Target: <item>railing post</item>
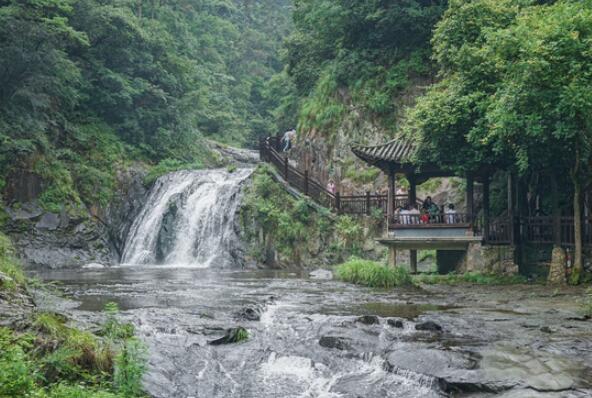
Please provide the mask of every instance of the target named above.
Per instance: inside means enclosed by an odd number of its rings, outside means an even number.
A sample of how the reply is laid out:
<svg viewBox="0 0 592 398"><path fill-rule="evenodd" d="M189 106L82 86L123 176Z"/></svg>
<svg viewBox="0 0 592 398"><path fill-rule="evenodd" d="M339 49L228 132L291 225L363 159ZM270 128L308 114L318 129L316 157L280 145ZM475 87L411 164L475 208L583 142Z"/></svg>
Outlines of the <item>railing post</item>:
<svg viewBox="0 0 592 398"><path fill-rule="evenodd" d="M336 192L335 195L335 208L338 214L340 214L341 206L341 201L340 192Z"/></svg>
<svg viewBox="0 0 592 398"><path fill-rule="evenodd" d="M490 217L490 184L489 175L485 175L483 182L483 215L482 236L486 244L489 239Z"/></svg>
<svg viewBox="0 0 592 398"><path fill-rule="evenodd" d="M507 201L508 207L507 211L508 211L509 224L510 240L512 247L515 243L515 232L514 227L515 229L514 210L514 179L511 171L508 175L507 186Z"/></svg>
<svg viewBox="0 0 592 398"><path fill-rule="evenodd" d="M286 155L284 159L284 175L287 182L288 180L288 166L289 168L288 156Z"/></svg>
<svg viewBox="0 0 592 398"><path fill-rule="evenodd" d="M370 193L368 190L366 193L366 214L369 216L371 213L371 204Z"/></svg>
<svg viewBox="0 0 592 398"><path fill-rule="evenodd" d="M305 170L304 173L304 194L307 195L308 195L309 191L309 177L308 170Z"/></svg>

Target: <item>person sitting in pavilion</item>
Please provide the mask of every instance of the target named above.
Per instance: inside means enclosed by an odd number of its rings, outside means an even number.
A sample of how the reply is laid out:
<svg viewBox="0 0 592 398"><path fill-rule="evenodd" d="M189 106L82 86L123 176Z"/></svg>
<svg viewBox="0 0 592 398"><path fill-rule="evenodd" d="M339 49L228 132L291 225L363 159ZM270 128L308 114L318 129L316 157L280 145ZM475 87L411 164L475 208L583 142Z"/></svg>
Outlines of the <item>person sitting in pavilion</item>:
<svg viewBox="0 0 592 398"><path fill-rule="evenodd" d="M445 222L448 224L455 224L456 222L456 216L457 212L456 212L454 204L450 203L452 204L449 204L445 211Z"/></svg>
<svg viewBox="0 0 592 398"><path fill-rule="evenodd" d="M440 210L437 204L435 204L430 196L428 196L424 202L422 206L422 208L429 216L430 222L436 223L439 221L440 211Z"/></svg>
<svg viewBox="0 0 592 398"><path fill-rule="evenodd" d="M409 224L419 224L420 222L420 211L415 203L411 205L408 205L409 209L410 207L409 214Z"/></svg>
<svg viewBox="0 0 592 398"><path fill-rule="evenodd" d="M431 196L427 196L425 200L422 205L422 209L426 212L429 212L429 209L430 207L433 203Z"/></svg>

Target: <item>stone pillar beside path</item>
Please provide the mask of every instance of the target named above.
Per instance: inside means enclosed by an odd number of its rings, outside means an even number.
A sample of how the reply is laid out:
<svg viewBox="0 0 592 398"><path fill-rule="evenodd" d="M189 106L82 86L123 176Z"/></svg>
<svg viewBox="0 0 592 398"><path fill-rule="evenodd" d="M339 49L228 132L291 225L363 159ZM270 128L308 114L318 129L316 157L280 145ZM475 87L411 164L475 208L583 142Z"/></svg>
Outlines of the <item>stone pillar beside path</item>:
<svg viewBox="0 0 592 398"><path fill-rule="evenodd" d="M566 251L562 248L558 246L554 246L552 253L552 255L547 282L549 284L559 285L566 284L566 276L567 256Z"/></svg>

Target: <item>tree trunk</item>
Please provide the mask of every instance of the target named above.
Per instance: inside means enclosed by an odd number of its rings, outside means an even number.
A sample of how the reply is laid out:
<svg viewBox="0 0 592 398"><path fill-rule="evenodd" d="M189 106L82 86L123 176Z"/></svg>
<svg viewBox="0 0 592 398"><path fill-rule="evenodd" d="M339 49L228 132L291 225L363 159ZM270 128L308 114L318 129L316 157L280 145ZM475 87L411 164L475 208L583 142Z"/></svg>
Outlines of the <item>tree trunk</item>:
<svg viewBox="0 0 592 398"><path fill-rule="evenodd" d="M570 279L571 284L578 284L580 281L581 275L583 271L583 258L582 235L582 217L581 212L582 208L581 195L580 166L580 152L579 148L576 148L575 163L572 175L572 179L574 187L574 200L573 204L574 208L574 258L572 272Z"/></svg>

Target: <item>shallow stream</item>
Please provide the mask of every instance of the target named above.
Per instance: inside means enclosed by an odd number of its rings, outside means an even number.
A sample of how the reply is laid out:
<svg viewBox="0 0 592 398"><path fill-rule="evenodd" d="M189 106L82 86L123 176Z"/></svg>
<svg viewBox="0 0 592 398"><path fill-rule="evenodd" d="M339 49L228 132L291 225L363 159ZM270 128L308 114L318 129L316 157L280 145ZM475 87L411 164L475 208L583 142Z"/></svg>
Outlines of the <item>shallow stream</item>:
<svg viewBox="0 0 592 398"><path fill-rule="evenodd" d="M380 291L358 287L327 279L315 279L307 274L265 271L236 272L217 270L142 266L78 271L55 271L39 274L42 279L60 282L66 292L67 299L46 298L43 305L52 310L63 310L80 322L91 324L101 320L101 310L109 300L120 304L122 318L134 323L140 336L150 348L149 370L144 379L146 390L155 397L195 398L232 397L443 397L448 396L487 397L592 397L592 322L577 315L577 300L583 290L568 289L552 292L543 286L487 286L433 287ZM239 344L212 346L206 342L223 336L225 329L239 325L249 329L250 340ZM416 330L415 325L430 320L443 327L441 332ZM358 318L365 315L378 315L378 324L373 317L360 322Z"/></svg>

